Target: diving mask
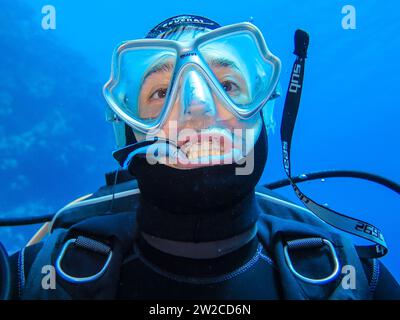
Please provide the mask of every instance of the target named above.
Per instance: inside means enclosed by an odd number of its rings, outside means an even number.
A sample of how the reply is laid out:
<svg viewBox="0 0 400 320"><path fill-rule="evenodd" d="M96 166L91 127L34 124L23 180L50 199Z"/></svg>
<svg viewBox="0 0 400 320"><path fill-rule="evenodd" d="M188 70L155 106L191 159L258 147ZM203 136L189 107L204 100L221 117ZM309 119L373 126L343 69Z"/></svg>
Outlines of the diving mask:
<svg viewBox="0 0 400 320"><path fill-rule="evenodd" d="M277 96L276 90L281 67L280 60L270 52L259 29L250 23L238 23L213 30L189 41L178 41L162 39L151 39L133 40L122 43L113 53L111 77L104 87L104 95L112 111L121 119L135 130L145 134L154 134L161 129L171 112L176 106L183 115L187 106L195 104L201 106L202 111L213 113L216 99L231 113L239 119L248 119L257 113L270 100Z"/></svg>

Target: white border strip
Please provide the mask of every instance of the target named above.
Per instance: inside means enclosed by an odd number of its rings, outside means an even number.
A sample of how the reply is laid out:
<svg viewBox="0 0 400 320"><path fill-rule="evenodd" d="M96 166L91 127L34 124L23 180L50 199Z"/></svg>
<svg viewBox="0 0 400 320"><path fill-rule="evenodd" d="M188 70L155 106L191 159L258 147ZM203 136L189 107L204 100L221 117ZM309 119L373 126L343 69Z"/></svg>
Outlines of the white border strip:
<svg viewBox="0 0 400 320"><path fill-rule="evenodd" d="M259 192L256 191L255 194L267 199L268 200L273 203L278 204L284 206L288 208L299 210L306 212L306 213L314 215L311 211L305 208L295 204L272 196Z"/></svg>
<svg viewBox="0 0 400 320"><path fill-rule="evenodd" d="M69 209L89 205L95 204L114 199L122 198L128 196L141 193L139 189L134 189L126 191L125 191L108 195L95 198L86 200L83 200L79 202L73 202L65 206L58 211L53 218L49 226L49 232L51 232L53 225L54 222L58 217L61 213Z"/></svg>

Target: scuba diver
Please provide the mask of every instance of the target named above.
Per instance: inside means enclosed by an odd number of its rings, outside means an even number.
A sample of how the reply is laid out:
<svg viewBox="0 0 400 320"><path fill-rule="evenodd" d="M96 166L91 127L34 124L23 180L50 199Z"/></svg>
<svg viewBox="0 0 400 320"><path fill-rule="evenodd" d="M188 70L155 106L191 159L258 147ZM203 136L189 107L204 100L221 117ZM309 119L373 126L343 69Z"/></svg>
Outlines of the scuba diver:
<svg viewBox="0 0 400 320"><path fill-rule="evenodd" d="M290 145L301 94L309 35L299 29L295 36L295 62L286 98L281 130L284 167L288 178L284 184L291 185L306 208L291 203L266 187L256 186L263 172L268 152L268 131L272 125L272 115L275 99L280 96L279 83L281 63L269 50L261 33L253 24L247 22L224 26L204 17L189 15L182 15L167 19L152 29L144 39L123 42L113 53L111 76L104 88L104 95L109 107L106 118L113 123L118 148L113 155L122 168L106 175L107 184L94 193L77 200L63 208L41 229L28 246L10 257L8 297L14 299L252 299L260 300L293 299L400 299L400 286L378 259L388 252L382 233L370 224L338 213L313 201L300 191L296 184L313 177L292 178L290 168ZM356 246L342 230L374 242L369 246ZM43 286L43 280L47 271L54 267L54 285Z"/></svg>

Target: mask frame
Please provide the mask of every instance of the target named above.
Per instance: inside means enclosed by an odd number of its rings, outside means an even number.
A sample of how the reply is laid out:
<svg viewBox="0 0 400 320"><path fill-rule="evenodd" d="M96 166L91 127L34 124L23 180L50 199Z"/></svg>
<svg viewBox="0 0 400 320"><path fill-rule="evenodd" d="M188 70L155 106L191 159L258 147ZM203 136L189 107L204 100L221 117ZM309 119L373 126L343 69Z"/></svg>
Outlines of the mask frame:
<svg viewBox="0 0 400 320"><path fill-rule="evenodd" d="M241 119L247 119L258 113L267 102L279 96L277 89L281 68L281 61L269 51L261 31L251 23L243 22L222 27L211 31L198 37L192 41L185 42L163 39L144 39L127 41L118 46L113 55L110 78L103 88L103 94L111 110L108 110L107 119L113 121L121 120L134 129L145 134L153 134L157 133L165 122L172 108L178 93L178 85L182 77L188 69L195 70L205 79L210 88L223 103L225 107L237 117ZM264 98L253 108L247 110L239 108L234 104L204 59L199 51L199 47L204 43L231 35L244 33L251 35L263 59L271 65L272 69L270 84L267 91L263 94ZM145 48L162 48L176 51L176 62L171 79L171 84L164 107L156 121L149 123L142 122L128 115L119 104L113 92L119 82L120 76L120 66L122 54L131 50L142 49Z"/></svg>

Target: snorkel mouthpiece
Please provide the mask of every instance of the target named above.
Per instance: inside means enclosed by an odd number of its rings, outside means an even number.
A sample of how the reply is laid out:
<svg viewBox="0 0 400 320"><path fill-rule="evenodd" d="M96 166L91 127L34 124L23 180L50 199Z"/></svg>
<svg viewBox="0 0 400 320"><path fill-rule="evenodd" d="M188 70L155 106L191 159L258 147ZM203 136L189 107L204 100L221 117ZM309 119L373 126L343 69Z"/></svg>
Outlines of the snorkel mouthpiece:
<svg viewBox="0 0 400 320"><path fill-rule="evenodd" d="M186 155L182 151L175 143L170 140L157 137L153 139L147 140L135 143L115 151L113 154L114 157L119 163L123 169L128 169L132 163L135 157L146 157L150 164L162 163L161 162L163 158L169 158L169 161L182 161L182 159L186 159Z"/></svg>

